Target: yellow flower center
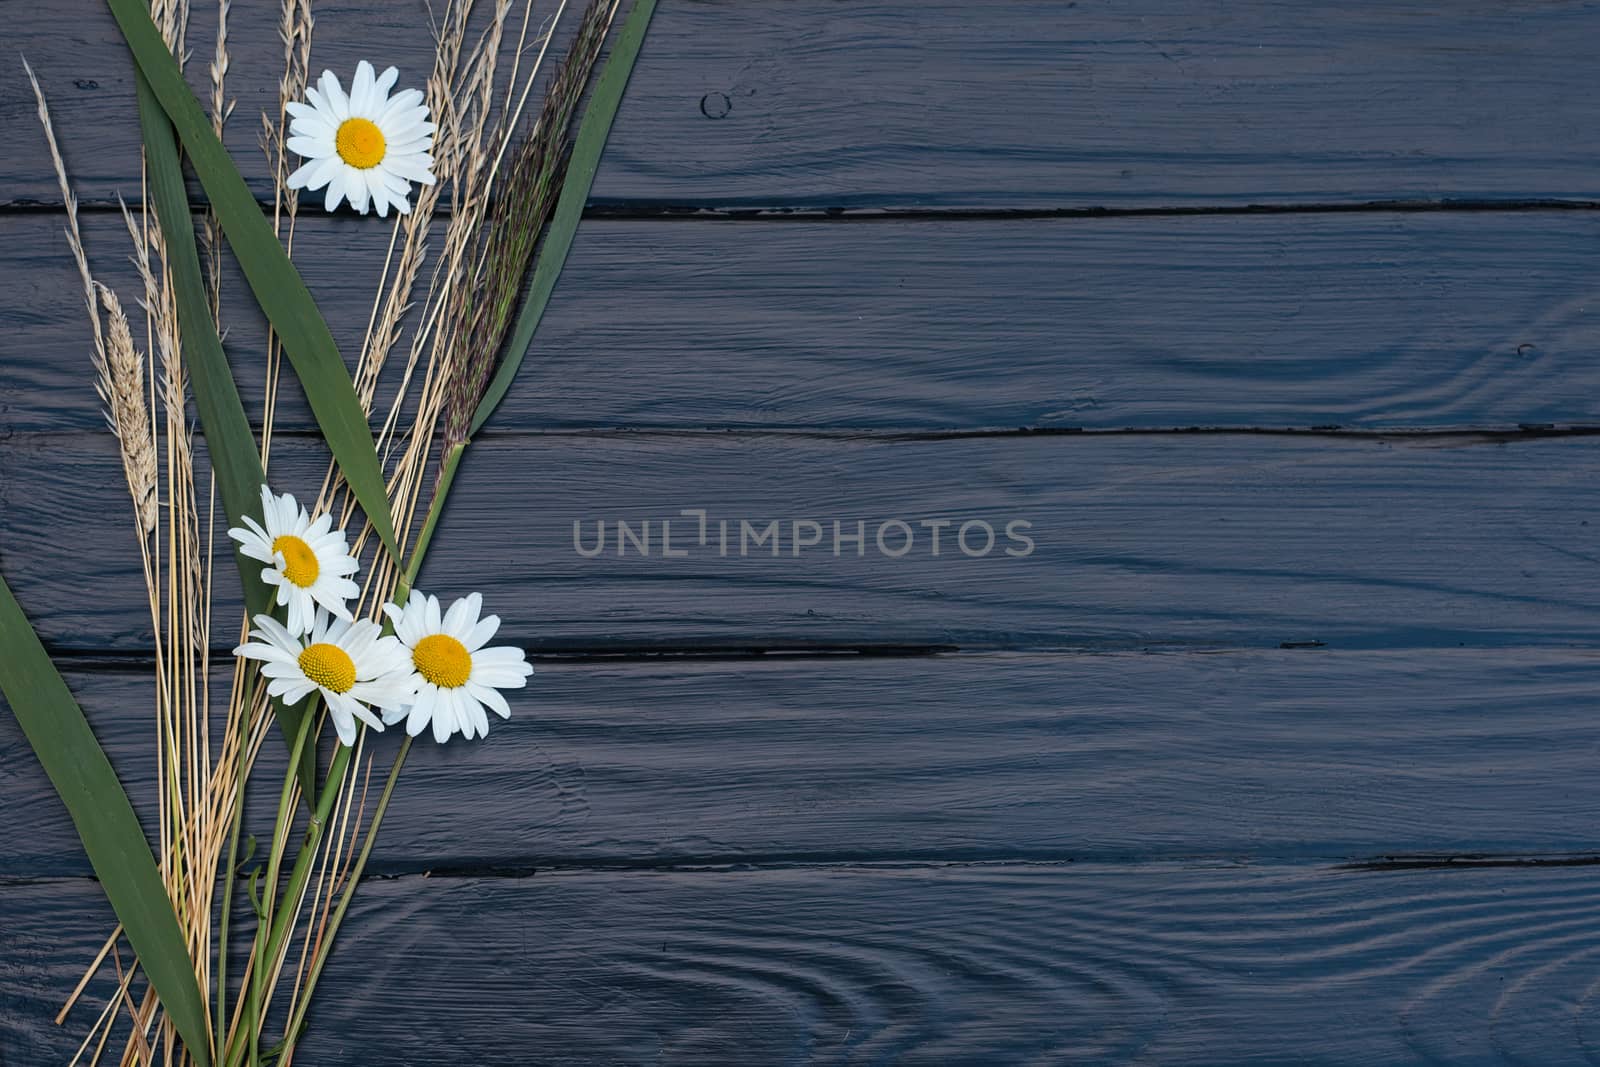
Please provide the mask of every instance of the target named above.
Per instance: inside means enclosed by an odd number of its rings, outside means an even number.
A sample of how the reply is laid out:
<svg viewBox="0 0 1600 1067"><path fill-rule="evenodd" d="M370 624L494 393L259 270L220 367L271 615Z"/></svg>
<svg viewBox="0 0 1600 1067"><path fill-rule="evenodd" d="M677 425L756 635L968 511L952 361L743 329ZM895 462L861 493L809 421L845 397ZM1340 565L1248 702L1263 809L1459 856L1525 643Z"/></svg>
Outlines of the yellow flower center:
<svg viewBox="0 0 1600 1067"><path fill-rule="evenodd" d="M350 166L360 169L369 169L381 163L386 154L386 141L380 128L373 122L365 118L353 117L342 122L336 133L336 149L341 158Z"/></svg>
<svg viewBox="0 0 1600 1067"><path fill-rule="evenodd" d="M442 688L456 688L466 683L470 676L472 668L471 654L459 640L445 634L434 634L422 638L413 649L412 655L414 666L426 680Z"/></svg>
<svg viewBox="0 0 1600 1067"><path fill-rule="evenodd" d="M356 672L353 660L344 650L335 645L327 643L315 643L305 648L298 657L298 665L307 678L318 685L334 693L347 693L355 684Z"/></svg>
<svg viewBox="0 0 1600 1067"><path fill-rule="evenodd" d="M303 539L293 535L282 535L273 540L272 549L275 554L281 553L285 560L283 575L290 583L301 588L308 588L316 582L320 572L320 566L313 550Z"/></svg>

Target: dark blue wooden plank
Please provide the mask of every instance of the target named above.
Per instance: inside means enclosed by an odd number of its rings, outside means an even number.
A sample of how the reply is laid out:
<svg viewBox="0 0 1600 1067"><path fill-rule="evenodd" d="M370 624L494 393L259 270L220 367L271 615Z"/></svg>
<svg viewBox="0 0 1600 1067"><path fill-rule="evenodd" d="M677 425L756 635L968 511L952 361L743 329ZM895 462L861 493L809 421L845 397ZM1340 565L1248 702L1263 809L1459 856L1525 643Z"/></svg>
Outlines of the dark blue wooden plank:
<svg viewBox="0 0 1600 1067"><path fill-rule="evenodd" d="M1367 0L1311 10L1295 0L1139 0L1135 3L986 0L980 11L959 0L701 2L666 0L655 19L593 193L602 204L707 209L959 210L1363 202L1395 198L1595 199L1591 43L1600 33L1600 12L1581 0L1516 4ZM53 100L69 160L86 196L102 201L138 186L137 125L124 50L102 3L64 0L32 7L9 42L29 55ZM337 0L318 6L313 64L347 70L362 56L395 63L415 79L431 65L429 22L421 0ZM265 195L265 167L257 145L262 107L277 108L277 4L251 3L231 8L232 93L240 102L229 130L230 148ZM0 192L9 200L57 200L18 63L0 70ZM214 5L195 4L193 78L203 81Z"/></svg>
<svg viewBox="0 0 1600 1067"><path fill-rule="evenodd" d="M407 764L372 869L383 872L645 863L919 861L1149 861L1199 856L1253 862L1365 860L1388 853L1456 855L1479 853L1570 854L1594 849L1600 778L1594 772L1600 661L1586 651L1527 649L1368 653L1321 649L1222 654L991 655L642 662L546 662L486 743L417 746ZM69 822L9 716L0 713L0 869L13 876L88 875ZM69 671L69 680L141 811L156 811L151 672L130 668ZM263 836L274 815L286 752L275 739L264 748L246 829ZM377 777L384 773L399 737L369 737Z"/></svg>
<svg viewBox="0 0 1600 1067"><path fill-rule="evenodd" d="M1255 434L1077 435L933 438L705 434L486 436L466 460L421 581L449 596L479 588L515 638L538 650L931 646L1006 648L1272 647L1315 640L1341 649L1591 645L1600 639L1600 606L1592 596L1595 531L1587 489L1600 474L1600 452L1589 437L1527 439L1292 437ZM46 640L58 650L149 649L150 631L118 458L105 436L16 434L0 444L0 564ZM319 447L288 437L274 443L272 471L280 489L312 493L326 471ZM238 609L230 582L218 582L215 608L222 621ZM1033 551L1004 535L1011 522L1028 522ZM964 523L989 523L995 543L975 524L964 552L954 539ZM608 530L604 554L587 559L573 542L593 552L598 522ZM684 509L708 510L707 543L698 544L698 520ZM672 526L674 557L662 558L662 522ZM617 521L627 521L634 538L618 554ZM948 519L935 557L930 525ZM721 555L720 521L729 522L728 555ZM650 522L650 555L635 545Z"/></svg>
<svg viewBox="0 0 1600 1067"><path fill-rule="evenodd" d="M833 225L587 222L518 381L492 424L495 429L643 427L678 428L966 430L1216 426L1422 428L1600 425L1600 318L1592 310L1590 275L1600 214L1347 215ZM0 431L101 428L98 400L86 380L90 334L57 216L0 217L8 284L0 288ZM389 239L389 228L348 217L307 219L296 233L298 261L351 362L360 348ZM241 279L229 271L225 306L228 349L251 415L262 411L266 330ZM97 270L131 308L138 293L120 218L86 218L86 241ZM291 379L276 411L280 430L314 425ZM393 360L382 396L391 396L403 368L403 352Z"/></svg>
<svg viewBox="0 0 1600 1067"><path fill-rule="evenodd" d="M1314 867L1152 864L1121 868L1087 864L545 873L521 878L414 877L366 884L356 899L341 947L318 989L309 1038L294 1062L309 1067L377 1062L434 1067L444 1049L462 1062L595 1064L948 1063L1461 1064L1586 1064L1600 1035L1594 961L1600 950L1600 885L1592 868L1355 872ZM112 924L93 883L52 881L0 887L0 1062L65 1063L94 999L57 1030L49 1021Z"/></svg>

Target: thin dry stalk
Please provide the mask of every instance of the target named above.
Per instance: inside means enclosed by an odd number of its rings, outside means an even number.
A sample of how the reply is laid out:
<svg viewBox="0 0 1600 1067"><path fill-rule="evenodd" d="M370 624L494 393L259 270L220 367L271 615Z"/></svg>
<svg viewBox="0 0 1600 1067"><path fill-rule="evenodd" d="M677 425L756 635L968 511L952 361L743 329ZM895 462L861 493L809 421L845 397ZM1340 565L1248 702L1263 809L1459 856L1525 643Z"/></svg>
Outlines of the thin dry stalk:
<svg viewBox="0 0 1600 1067"><path fill-rule="evenodd" d="M286 247L292 258L299 192L287 187L287 180L292 172L286 141L288 122L287 103L301 99L309 82L310 50L315 21L312 10L312 0L281 0L279 34L283 48L284 66L280 79L276 116L262 112L263 133L262 147L274 175L274 232L282 236L287 222ZM262 445L263 468L269 463L277 395L282 362L281 346L275 332L269 326L268 333Z"/></svg>

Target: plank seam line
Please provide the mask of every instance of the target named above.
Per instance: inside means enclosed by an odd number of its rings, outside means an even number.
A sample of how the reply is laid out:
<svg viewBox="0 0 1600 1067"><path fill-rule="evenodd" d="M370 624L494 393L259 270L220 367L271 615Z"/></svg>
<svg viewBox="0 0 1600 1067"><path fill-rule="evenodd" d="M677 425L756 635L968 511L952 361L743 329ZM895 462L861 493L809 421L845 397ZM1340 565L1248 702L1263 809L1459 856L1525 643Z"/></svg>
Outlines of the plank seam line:
<svg viewBox="0 0 1600 1067"><path fill-rule="evenodd" d="M1409 871L1530 870L1600 865L1600 855L1496 855L1473 853L1434 856L1406 861L1383 859L1353 861L1332 856L1288 856L1196 853L1191 855L1053 857L979 856L970 858L838 856L819 854L786 858L780 854L740 858L719 856L603 861L585 861L574 858L531 861L406 863L401 861L373 862L363 881L398 881L412 878L510 881L561 875L761 875L800 871L869 872L964 870L1087 870L1171 868L1190 870L1253 871L1300 869L1334 875ZM13 874L0 877L0 889L61 883L96 883L94 874L27 875Z"/></svg>
<svg viewBox="0 0 1600 1067"><path fill-rule="evenodd" d="M957 441L1005 438L1213 436L1238 436L1339 439L1349 441L1401 443L1420 442L1505 443L1560 438L1600 436L1600 425L1577 424L1523 423L1513 428L1356 428L1335 424L1300 427L1246 426L1112 427L1061 426L930 430L850 428L744 427L703 428L628 426L537 429L527 428L485 429L474 440L599 439L781 439L889 443ZM111 432L103 427L0 431L0 441L24 438L35 441L95 439L111 440ZM320 431L307 427L275 428L274 437L321 441Z"/></svg>
<svg viewBox="0 0 1600 1067"><path fill-rule="evenodd" d="M1220 216L1391 213L1582 212L1600 210L1600 200L1574 199L1517 199L1436 198L1352 201L1115 207L1102 205L1044 208L970 208L806 206L730 206L644 201L592 201L582 215L593 220L652 222L695 221L720 222L826 222L1009 221L1064 219L1170 218ZM0 215L62 214L61 203L20 197L0 202ZM83 214L121 214L118 201L104 198L84 198L78 205ZM207 209L203 199L190 204L196 212ZM451 215L447 207L436 212L442 218ZM272 202L257 200L265 210Z"/></svg>
<svg viewBox="0 0 1600 1067"><path fill-rule="evenodd" d="M808 646L793 642L751 643L720 645L687 645L680 647L645 647L586 645L540 647L536 640L501 634L503 639L527 649L530 657L544 663L733 662L826 659L878 659L928 657L963 652L960 646L948 644L910 644L820 643ZM111 672L154 668L154 650L51 648L52 657L73 665L75 670ZM232 645L215 645L209 650L215 664L231 662ZM985 653L1029 652L1033 649L985 649ZM1051 654L1073 654L1074 649L1053 650Z"/></svg>

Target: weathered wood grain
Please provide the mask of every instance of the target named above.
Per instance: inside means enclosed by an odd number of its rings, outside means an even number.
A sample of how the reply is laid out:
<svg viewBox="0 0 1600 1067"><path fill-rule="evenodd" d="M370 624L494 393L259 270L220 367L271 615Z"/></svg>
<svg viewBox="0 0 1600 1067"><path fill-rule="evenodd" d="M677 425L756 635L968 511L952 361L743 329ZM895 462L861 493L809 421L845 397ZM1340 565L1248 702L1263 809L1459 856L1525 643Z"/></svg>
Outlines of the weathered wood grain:
<svg viewBox="0 0 1600 1067"><path fill-rule="evenodd" d="M653 24L593 193L601 203L695 208L980 209L1363 202L1395 198L1595 198L1591 43L1600 33L1600 12L1578 0L1518 4L1361 1L1315 12L1291 0L1143 0L1130 4L987 1L980 12L956 0L855 3L667 1ZM42 74L81 192L97 201L137 187L138 145L129 62L104 5L89 0L30 6L11 37ZM346 70L362 55L398 64L412 80L431 64L428 18L421 0L319 3L313 64ZM275 109L280 55L273 4L233 4L230 148L264 195L264 167L257 143L263 105ZM6 200L57 200L18 63L0 72L0 184ZM196 4L191 73L198 83L210 52L210 9Z"/></svg>
<svg viewBox="0 0 1600 1067"><path fill-rule="evenodd" d="M1407 440L1238 434L1034 435L929 439L747 435L555 435L484 438L465 462L421 583L446 596L480 589L513 636L535 650L935 646L994 648L1266 647L1316 640L1341 649L1593 644L1600 639L1600 604L1592 597L1597 567L1589 488L1600 473L1600 451L1589 437L1486 442L1465 438ZM149 649L149 628L114 446L104 436L21 434L0 443L0 566L55 650ZM314 491L326 468L306 440L277 442L271 474L281 490ZM959 524L987 521L997 534L989 554L970 559L954 542ZM638 537L651 522L651 555L616 547L619 519ZM605 553L588 559L574 549L574 522L591 552L598 521L609 530ZM238 604L227 580L217 583L217 617L228 619ZM1032 554L1003 533L1011 521L1031 522ZM866 522L864 545L834 544L833 520L847 538ZM707 545L695 543L698 521L682 509L708 510ZM935 557L927 523L950 519ZM662 520L672 524L673 558L662 558ZM730 520L729 556L720 556L719 520ZM755 542L777 520L782 544ZM824 539L795 555L794 534ZM901 557L905 532L885 522L905 521L915 541ZM980 552L986 536L973 526L967 550Z"/></svg>
<svg viewBox="0 0 1600 1067"><path fill-rule="evenodd" d="M1202 857L1252 862L1365 860L1385 854L1575 854L1599 851L1600 776L1594 774L1600 658L1585 650L1478 649L1396 653L1295 650L1223 654L965 655L896 659L842 656L734 661L539 662L538 673L485 744L419 745L410 758L374 860L374 872L526 869L563 865L895 861L1138 861ZM0 868L15 878L88 874L69 821L11 718L0 713ZM71 683L141 811L155 811L150 672L126 668L69 672ZM265 748L246 831L270 827L286 753L276 738ZM399 740L390 734L369 739L381 776Z"/></svg>
<svg viewBox="0 0 1600 1067"><path fill-rule="evenodd" d="M1408 428L1600 424L1600 323L1591 268L1600 214L1492 215L1350 215L984 222L883 222L870 225L586 222L526 364L492 428L846 428L928 430L1222 426ZM0 289L0 432L101 427L98 401L86 380L89 329L57 216L0 217L10 281ZM297 258L349 360L359 351L387 246L389 227L346 217L307 219L296 234ZM230 272L224 324L235 375L253 417L263 409L265 326L240 278ZM132 303L137 291L119 217L86 217L86 240L98 271ZM276 410L280 430L314 425L290 374ZM384 411L403 370L403 353L396 354L378 410Z"/></svg>
<svg viewBox="0 0 1600 1067"><path fill-rule="evenodd" d="M1075 865L544 873L520 879L409 878L367 884L357 897L342 946L321 984L300 1062L310 1067L371 1062L434 1065L443 1049L465 1062L597 1064L908 1063L1536 1063L1552 1067L1589 1063L1597 1034L1595 959L1600 953L1600 887L1591 868L1352 873L1309 866ZM48 1022L111 924L93 883L48 881L0 888L0 909L9 916L0 962L0 1061L22 1064L65 1062L88 1021L75 1014L62 1030Z"/></svg>
<svg viewBox="0 0 1600 1067"><path fill-rule="evenodd" d="M974 648L1143 648L1147 646L1255 646L1316 639L1340 648L1447 648L1458 645L1590 645L1600 639L1600 604L1591 596L1598 564L1586 495L1600 470L1594 438L1540 438L1511 444L1260 435L1025 435L907 440L903 438L581 434L484 438L465 463L420 581L447 596L478 589L509 624L506 634L537 650L911 645ZM150 630L114 447L105 436L16 434L0 446L0 566L54 649L150 649ZM280 490L314 491L326 469L307 441L279 440L271 473ZM964 522L988 522L996 537L990 553L972 559L954 540ZM605 521L606 552L589 559L574 549L574 522L588 551ZM1031 522L1032 554L1004 534L1009 522ZM238 611L230 582L218 582L218 619ZM834 519L845 538L866 522L865 544L834 543ZM709 511L707 545L697 544L698 520L683 509ZM930 521L950 520L934 558ZM987 539L977 525L968 532L968 552L979 553ZM672 524L673 556L662 559L663 520ZM731 522L728 555L720 555L720 520ZM645 521L651 522L650 556L637 549ZM618 520L635 534L618 555ZM776 521L781 542L754 540ZM822 540L795 553L794 534Z"/></svg>

